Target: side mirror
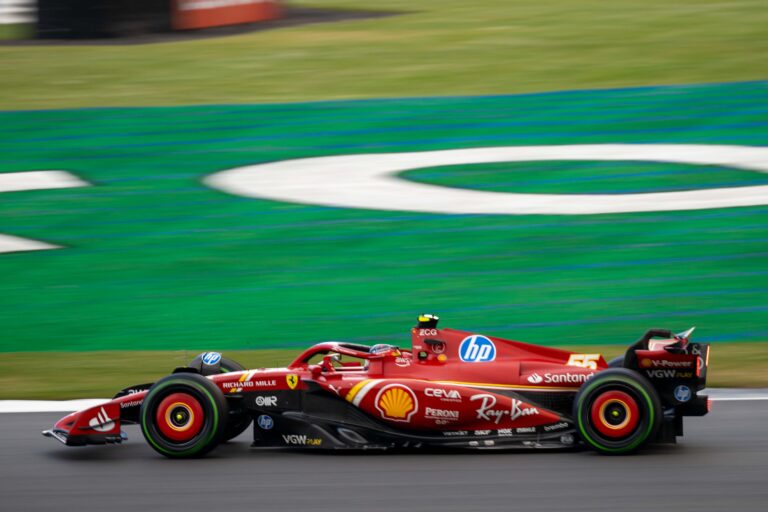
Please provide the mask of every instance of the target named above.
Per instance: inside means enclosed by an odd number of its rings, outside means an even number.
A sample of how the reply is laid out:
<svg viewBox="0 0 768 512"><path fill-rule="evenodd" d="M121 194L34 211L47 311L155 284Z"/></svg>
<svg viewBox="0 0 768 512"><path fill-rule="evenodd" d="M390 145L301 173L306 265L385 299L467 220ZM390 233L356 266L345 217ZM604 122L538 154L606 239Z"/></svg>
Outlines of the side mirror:
<svg viewBox="0 0 768 512"><path fill-rule="evenodd" d="M336 353L332 353L324 356L320 365L322 371L326 372L330 372L335 370L334 363L341 363L341 354Z"/></svg>

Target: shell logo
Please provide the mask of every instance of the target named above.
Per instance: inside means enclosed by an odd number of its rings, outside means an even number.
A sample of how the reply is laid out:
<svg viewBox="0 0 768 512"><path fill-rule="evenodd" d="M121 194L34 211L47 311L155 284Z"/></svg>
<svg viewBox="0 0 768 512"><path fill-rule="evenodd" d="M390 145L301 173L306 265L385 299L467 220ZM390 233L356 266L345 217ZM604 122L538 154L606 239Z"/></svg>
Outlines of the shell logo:
<svg viewBox="0 0 768 512"><path fill-rule="evenodd" d="M414 392L406 386L399 384L390 384L382 388L378 393L375 400L375 406L383 418L391 421L410 422L411 417L418 411L418 401Z"/></svg>

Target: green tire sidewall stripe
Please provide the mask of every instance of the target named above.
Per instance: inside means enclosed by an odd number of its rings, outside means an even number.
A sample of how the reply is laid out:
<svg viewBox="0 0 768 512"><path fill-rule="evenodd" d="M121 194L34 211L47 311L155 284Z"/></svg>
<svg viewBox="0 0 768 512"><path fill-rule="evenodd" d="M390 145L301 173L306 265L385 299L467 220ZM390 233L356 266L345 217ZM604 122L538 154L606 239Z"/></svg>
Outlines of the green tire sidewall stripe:
<svg viewBox="0 0 768 512"><path fill-rule="evenodd" d="M577 416L579 429L582 438L594 447L602 451L618 453L623 452L630 451L642 444L649 436L655 422L655 412L653 402L651 398L645 390L636 382L631 379L625 377L615 376L611 380L622 382L628 385L640 393L647 403L649 412L649 420L645 432L629 445L621 448L614 448L605 446L592 439L585 429L580 406L579 404ZM584 390L584 395L588 395L594 387L611 382L606 380L590 383Z"/></svg>
<svg viewBox="0 0 768 512"><path fill-rule="evenodd" d="M150 394L156 393L169 386L181 383L191 386L207 396L213 412L213 427L209 434L203 442L199 442L189 449L184 451L171 451L157 444L152 438L148 431L146 415L149 413L148 409L142 410L141 421L141 426L145 437L153 447L162 453L173 455L192 455L203 449L211 440L217 431L219 420L219 412L214 399L210 392L199 384L192 382L180 380L170 380L157 387L151 390ZM151 398L148 394L147 398Z"/></svg>

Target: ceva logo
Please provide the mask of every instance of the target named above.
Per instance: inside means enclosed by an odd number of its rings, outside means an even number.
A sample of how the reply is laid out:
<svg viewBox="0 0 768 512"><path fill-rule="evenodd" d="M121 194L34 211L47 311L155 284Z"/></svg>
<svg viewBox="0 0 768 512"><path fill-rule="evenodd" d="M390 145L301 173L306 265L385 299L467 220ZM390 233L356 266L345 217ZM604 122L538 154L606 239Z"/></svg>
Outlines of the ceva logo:
<svg viewBox="0 0 768 512"><path fill-rule="evenodd" d="M494 360L496 356L496 348L493 342L487 337L480 335L473 335L465 338L461 343L459 349L459 356L462 361L471 363L482 362L489 362Z"/></svg>

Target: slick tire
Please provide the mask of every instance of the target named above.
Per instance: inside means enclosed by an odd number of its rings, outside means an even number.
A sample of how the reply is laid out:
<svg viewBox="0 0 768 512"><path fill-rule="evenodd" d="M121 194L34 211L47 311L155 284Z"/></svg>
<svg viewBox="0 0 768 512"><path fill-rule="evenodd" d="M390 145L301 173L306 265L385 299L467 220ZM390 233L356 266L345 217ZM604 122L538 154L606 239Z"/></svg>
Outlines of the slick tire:
<svg viewBox="0 0 768 512"><path fill-rule="evenodd" d="M226 442L237 437L245 431L250 425L252 421L252 417L243 413L239 413L237 407L231 407L227 429L224 435L223 442ZM244 366L233 360L226 357L222 357L219 364L219 373L226 373L247 370ZM187 365L190 367L206 369L206 367L201 364L202 354L200 354ZM202 375L209 375L204 370Z"/></svg>
<svg viewBox="0 0 768 512"><path fill-rule="evenodd" d="M228 404L219 388L210 380L200 375L189 373L181 373L168 376L158 381L150 389L143 402L140 413L140 423L144 437L153 449L170 458L187 458L201 456L213 449L222 441L227 430L228 414Z"/></svg>
<svg viewBox="0 0 768 512"><path fill-rule="evenodd" d="M637 372L623 368L610 368L599 373L582 385L574 400L574 416L580 437L587 446L603 454L626 454L635 451L656 437L662 418L661 404L657 392L645 378Z"/></svg>
<svg viewBox="0 0 768 512"><path fill-rule="evenodd" d="M230 414L227 429L224 435L223 443L237 437L245 431L251 425L252 417L237 410L232 410L235 408L230 408ZM233 360L222 357L219 370L223 373L246 370L245 367Z"/></svg>
<svg viewBox="0 0 768 512"><path fill-rule="evenodd" d="M622 368L624 365L624 355L623 355L615 357L608 362L608 366L611 368Z"/></svg>

